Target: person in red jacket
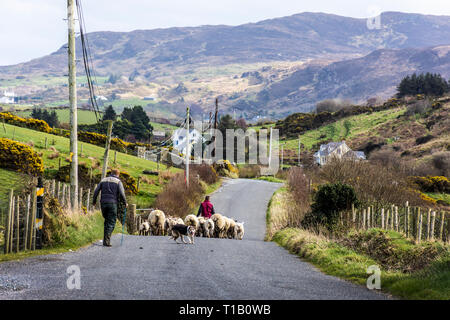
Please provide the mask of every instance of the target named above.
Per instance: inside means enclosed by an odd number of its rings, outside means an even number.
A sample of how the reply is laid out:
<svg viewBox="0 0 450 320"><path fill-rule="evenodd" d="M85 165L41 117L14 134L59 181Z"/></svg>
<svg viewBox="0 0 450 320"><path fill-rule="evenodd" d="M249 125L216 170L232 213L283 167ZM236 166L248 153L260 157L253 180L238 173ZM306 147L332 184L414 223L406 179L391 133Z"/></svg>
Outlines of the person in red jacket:
<svg viewBox="0 0 450 320"><path fill-rule="evenodd" d="M201 215L203 217L206 219L208 219L215 213L213 205L210 201L210 197L208 196L206 196L205 201L202 203L201 204L198 211L197 217Z"/></svg>

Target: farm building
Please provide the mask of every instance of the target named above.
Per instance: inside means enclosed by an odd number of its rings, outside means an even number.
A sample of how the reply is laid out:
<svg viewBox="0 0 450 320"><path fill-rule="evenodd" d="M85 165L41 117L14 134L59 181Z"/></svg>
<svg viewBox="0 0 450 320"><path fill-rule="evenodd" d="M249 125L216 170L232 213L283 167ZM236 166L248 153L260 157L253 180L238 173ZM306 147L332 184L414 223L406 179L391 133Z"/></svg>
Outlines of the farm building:
<svg viewBox="0 0 450 320"><path fill-rule="evenodd" d="M314 159L317 164L321 165L325 165L329 159L333 158L333 157L341 159L343 158L352 159L365 160L366 158L364 152L351 150L344 141L340 142L332 142L327 144L321 145L319 151L314 154Z"/></svg>
<svg viewBox="0 0 450 320"><path fill-rule="evenodd" d="M187 130L183 128L182 128L175 131L174 132L172 136L173 146L176 150L177 149L180 153L185 154L187 145ZM201 134L198 130L194 129L190 129L189 132L189 142L191 146L191 147L196 143L203 140L203 138Z"/></svg>
<svg viewBox="0 0 450 320"><path fill-rule="evenodd" d="M3 94L0 97L0 103L11 104L13 104L15 101L15 96L14 92L9 92L5 90L4 90Z"/></svg>

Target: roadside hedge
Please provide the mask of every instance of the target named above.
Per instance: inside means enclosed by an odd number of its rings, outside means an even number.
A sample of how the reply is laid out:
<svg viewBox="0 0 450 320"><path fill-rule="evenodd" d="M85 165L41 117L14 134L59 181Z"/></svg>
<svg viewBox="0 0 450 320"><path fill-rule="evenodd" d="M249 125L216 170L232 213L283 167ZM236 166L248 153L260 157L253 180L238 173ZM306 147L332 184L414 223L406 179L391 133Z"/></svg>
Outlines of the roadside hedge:
<svg viewBox="0 0 450 320"><path fill-rule="evenodd" d="M44 170L42 158L28 145L4 138L0 138L0 167L7 169L14 170L24 173L30 174L36 176L42 174Z"/></svg>

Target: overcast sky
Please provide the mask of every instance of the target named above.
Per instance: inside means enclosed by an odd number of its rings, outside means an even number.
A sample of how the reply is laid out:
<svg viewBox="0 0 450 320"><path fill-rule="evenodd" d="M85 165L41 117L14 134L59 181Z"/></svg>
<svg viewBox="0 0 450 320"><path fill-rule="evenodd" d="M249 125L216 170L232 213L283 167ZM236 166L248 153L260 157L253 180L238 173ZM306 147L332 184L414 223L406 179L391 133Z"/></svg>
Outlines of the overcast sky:
<svg viewBox="0 0 450 320"><path fill-rule="evenodd" d="M441 15L450 15L450 1L446 0L317 0L310 1L302 0L160 0L82 0L85 16L87 31L125 31L182 26L195 26L209 24L218 24L237 25L249 22L255 22L265 19L285 16L303 12L323 12L360 18L373 16L374 11L397 11ZM27 61L53 52L67 41L66 21L62 21L66 16L66 0L0 0L0 65L8 65Z"/></svg>

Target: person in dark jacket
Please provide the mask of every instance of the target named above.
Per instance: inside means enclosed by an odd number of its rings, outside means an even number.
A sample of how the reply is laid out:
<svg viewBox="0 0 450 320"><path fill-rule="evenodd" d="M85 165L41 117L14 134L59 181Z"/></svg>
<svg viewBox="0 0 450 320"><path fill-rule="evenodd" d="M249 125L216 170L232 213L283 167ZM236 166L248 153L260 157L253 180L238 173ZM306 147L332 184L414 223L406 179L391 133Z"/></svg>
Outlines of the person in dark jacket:
<svg viewBox="0 0 450 320"><path fill-rule="evenodd" d="M215 213L213 205L210 201L210 197L208 196L206 196L205 200L200 206L197 215L197 217L201 215L203 217L206 219L209 219Z"/></svg>
<svg viewBox="0 0 450 320"><path fill-rule="evenodd" d="M111 175L101 180L94 192L93 199L93 205L95 206L99 192L101 191L101 199L100 201L102 214L105 220L104 225L104 233L103 246L111 247L110 241L112 233L114 229L116 221L117 215L118 202L122 200L124 201L126 206L127 206L125 194L123 185L119 177L120 172L116 169L111 170Z"/></svg>

